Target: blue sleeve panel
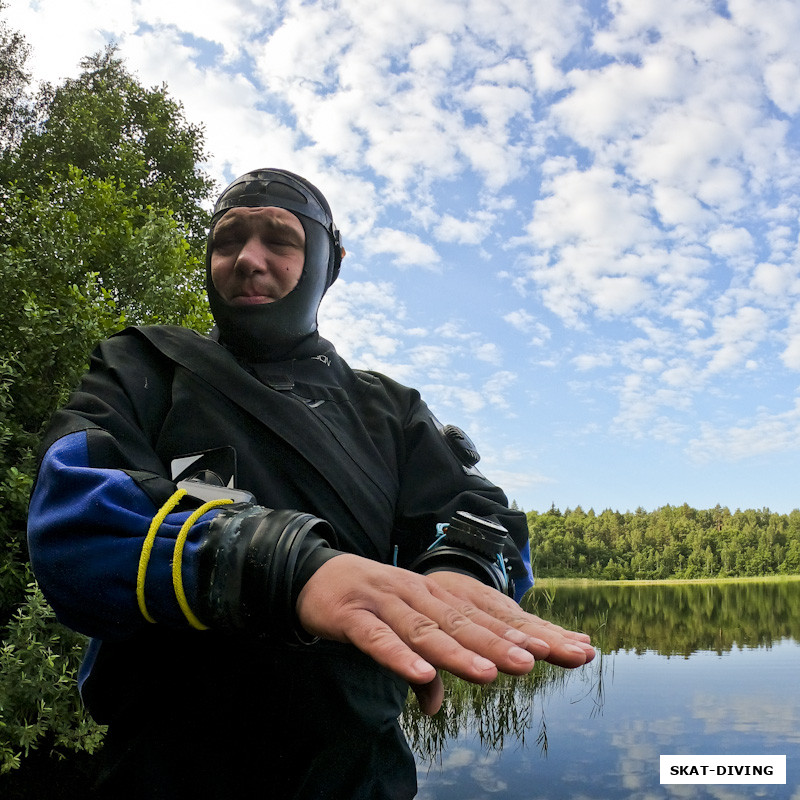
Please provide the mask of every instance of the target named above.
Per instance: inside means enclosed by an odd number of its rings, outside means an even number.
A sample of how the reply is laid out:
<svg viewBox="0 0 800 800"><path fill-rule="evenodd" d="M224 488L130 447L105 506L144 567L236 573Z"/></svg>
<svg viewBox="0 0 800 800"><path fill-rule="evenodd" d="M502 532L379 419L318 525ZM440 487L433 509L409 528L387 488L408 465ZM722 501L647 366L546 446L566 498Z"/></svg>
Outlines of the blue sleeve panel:
<svg viewBox="0 0 800 800"><path fill-rule="evenodd" d="M534 587L534 581L532 573L530 550L530 545L527 541L520 551L521 556L525 567L525 575L515 579L515 587L514 598L518 604L530 588Z"/></svg>
<svg viewBox="0 0 800 800"><path fill-rule="evenodd" d="M125 470L91 467L89 437L93 434L103 436L103 432L91 429L70 433L57 440L45 453L30 504L28 530L31 563L41 587L63 623L90 636L108 639L124 637L149 624L141 613L137 599L137 577L143 545L158 507ZM172 581L172 563L176 538L193 509L171 512L159 527L149 559L144 586L144 596L148 613L159 623L186 628L190 626L177 601ZM188 534L182 557L182 575L189 608L197 609L197 559L203 535L218 511L214 508L195 522Z"/></svg>

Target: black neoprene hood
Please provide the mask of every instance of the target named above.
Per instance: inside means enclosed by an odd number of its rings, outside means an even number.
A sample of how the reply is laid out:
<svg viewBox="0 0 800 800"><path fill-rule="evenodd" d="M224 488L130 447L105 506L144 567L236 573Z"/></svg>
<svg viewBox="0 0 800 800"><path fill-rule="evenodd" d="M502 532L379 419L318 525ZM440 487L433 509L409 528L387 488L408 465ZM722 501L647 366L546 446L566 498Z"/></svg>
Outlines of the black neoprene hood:
<svg viewBox="0 0 800 800"><path fill-rule="evenodd" d="M317 311L323 296L338 275L342 252L339 232L334 223L328 202L315 186L300 176L285 170L266 168L249 172L237 178L222 192L213 210L207 245L206 266L206 281L210 307L220 333L220 341L237 355L252 361L269 361L291 357L294 350L317 330ZM234 307L225 303L214 286L211 275L211 257L215 225L228 210L238 207L279 207L294 213L302 224L306 238L304 268L297 285L284 297L274 302L256 306Z"/></svg>

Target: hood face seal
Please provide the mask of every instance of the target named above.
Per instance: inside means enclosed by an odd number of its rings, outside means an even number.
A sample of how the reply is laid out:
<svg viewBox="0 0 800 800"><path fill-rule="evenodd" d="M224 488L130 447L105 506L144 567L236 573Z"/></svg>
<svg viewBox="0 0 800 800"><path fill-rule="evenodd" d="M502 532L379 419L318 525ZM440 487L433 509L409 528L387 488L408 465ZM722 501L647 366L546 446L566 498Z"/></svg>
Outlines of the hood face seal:
<svg viewBox="0 0 800 800"><path fill-rule="evenodd" d="M245 174L233 181L221 194L214 208L207 241L206 262L206 283L209 302L219 333L219 342L238 357L251 362L264 362L291 358L294 350L317 332L317 313L322 297L338 276L342 252L340 234L333 221L330 207L321 192L312 184L296 174L281 169L260 169ZM223 215L233 207L280 207L295 214L302 224L306 237L304 267L298 283L286 296L271 303L242 307L226 305L214 286L211 275L211 258L214 228Z"/></svg>

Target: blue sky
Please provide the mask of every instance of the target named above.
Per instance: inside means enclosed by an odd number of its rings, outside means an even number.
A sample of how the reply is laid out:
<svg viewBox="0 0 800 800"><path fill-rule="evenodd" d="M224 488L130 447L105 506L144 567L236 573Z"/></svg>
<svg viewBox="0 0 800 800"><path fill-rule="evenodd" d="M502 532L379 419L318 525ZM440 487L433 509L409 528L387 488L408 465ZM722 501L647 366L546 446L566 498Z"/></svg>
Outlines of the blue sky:
<svg viewBox="0 0 800 800"><path fill-rule="evenodd" d="M556 507L631 510L686 502L695 507L767 508L784 513L800 506L800 47L800 5L793 0L614 0L582 3L565 0L430 0L409 4L350 1L209 0L10 0L4 16L31 44L33 76L54 82L77 73L79 59L114 39L129 68L147 85L166 84L191 121L205 125L211 174L220 184L255 166L284 166L317 182L330 200L348 252L340 277L321 309L320 328L354 366L377 369L419 388L441 421L462 426L480 447L483 471L526 510Z"/></svg>

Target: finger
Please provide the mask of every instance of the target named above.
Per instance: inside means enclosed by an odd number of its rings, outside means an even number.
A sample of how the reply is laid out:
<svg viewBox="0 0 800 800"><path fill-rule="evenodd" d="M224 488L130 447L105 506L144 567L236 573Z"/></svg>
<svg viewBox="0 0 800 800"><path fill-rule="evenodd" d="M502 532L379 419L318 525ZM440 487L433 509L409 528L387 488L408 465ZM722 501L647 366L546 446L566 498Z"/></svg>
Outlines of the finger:
<svg viewBox="0 0 800 800"><path fill-rule="evenodd" d="M482 683L495 678L497 669L513 674L525 674L533 668L535 660L531 653L503 636L510 628L485 615L473 606L463 603L465 614L453 604L460 604L457 598L446 597L444 600L426 592L412 598L413 608L401 598L383 609L383 619L409 647L435 665L468 680ZM477 623L473 617L486 621L487 625Z"/></svg>
<svg viewBox="0 0 800 800"><path fill-rule="evenodd" d="M507 620L492 615L469 602L453 597L448 604L452 603L449 613L444 618L443 630L454 638L463 646L493 661L499 670L511 674L525 674L533 668L536 659L546 657L549 652L549 645L545 641L533 638L527 633L509 624Z"/></svg>
<svg viewBox="0 0 800 800"><path fill-rule="evenodd" d="M434 680L436 676L436 669L432 663L408 646L388 624L366 609L351 614L342 627L343 635L342 640L348 642L372 658L381 665L394 672L413 685L424 685Z"/></svg>
<svg viewBox="0 0 800 800"><path fill-rule="evenodd" d="M425 684L411 684L411 688L415 694L421 711L426 715L431 716L437 713L441 707L444 697L444 688L442 680L437 671L435 679Z"/></svg>
<svg viewBox="0 0 800 800"><path fill-rule="evenodd" d="M451 597L454 605L474 622L490 630L499 636L525 649L537 659L546 660L557 665L571 668L583 665L594 658L595 652L590 643L590 638L584 634L568 631L560 626L523 611L512 599L490 588L472 581L451 580L447 577L439 589ZM519 674L512 663L495 660L501 671ZM467 640L461 639L462 644L470 646ZM482 653L491 657L490 653Z"/></svg>
<svg viewBox="0 0 800 800"><path fill-rule="evenodd" d="M589 662L595 657L595 650L591 645L589 636L566 630L562 627L523 612L517 619L509 622L517 628L540 641L546 642L548 649L548 654L537 656L559 666L573 668Z"/></svg>
<svg viewBox="0 0 800 800"><path fill-rule="evenodd" d="M513 599L475 580L459 574L444 572L439 572L428 576L445 591L485 611L488 615L525 632L536 639L540 630L545 630L549 642L555 637L559 636L585 645L590 643L590 637L586 634L567 630L561 627L522 610Z"/></svg>
<svg viewBox="0 0 800 800"><path fill-rule="evenodd" d="M537 658L564 667L573 668L589 662L595 657L595 651L588 636L567 630L553 623L524 612L516 608L509 613L500 611L496 612L503 622L527 638L527 649Z"/></svg>
<svg viewBox="0 0 800 800"><path fill-rule="evenodd" d="M434 667L444 669L471 682L488 683L497 678L497 668L494 661L462 644L442 628L449 628L452 632L470 621L458 619L460 615L453 608L431 596L427 591L411 593L412 606L398 595L405 594L399 589L398 594L383 598L379 609L361 609L350 614L343 627L348 641L412 683L427 683L434 678ZM516 648L529 663L522 669L514 669L519 674L530 670L533 662L532 656L520 648ZM505 641L505 649L515 646ZM486 631L487 635L500 639Z"/></svg>
<svg viewBox="0 0 800 800"><path fill-rule="evenodd" d="M382 608L384 619L379 619L371 612L363 610L353 615L344 627L346 640L412 684L428 684L435 678L435 668L440 668L471 682L483 684L491 682L497 677L498 669L514 674L525 674L531 670L535 662L533 656L525 650L486 631L485 636L497 641L501 647L492 647L467 635L457 634L478 651L460 643L455 637L442 630L439 624L397 600L395 609ZM495 661L485 657L486 652L493 653Z"/></svg>
<svg viewBox="0 0 800 800"><path fill-rule="evenodd" d="M471 682L488 683L497 677L496 659L500 652L492 653L486 642L478 642L467 630L468 626L476 627L454 609L430 597L426 597L413 608L400 601L384 609L384 618L397 635L410 649L435 666ZM485 635L497 639L488 630ZM506 648L514 646L506 642ZM528 654L516 648L529 658Z"/></svg>
<svg viewBox="0 0 800 800"><path fill-rule="evenodd" d="M418 596L411 596L406 599L428 618L435 621L441 629L469 650L492 661L500 671L515 675L525 674L532 669L535 657L563 667L573 668L583 665L595 657L594 649L585 641L587 637L569 632L559 626L523 611L512 599L471 579L463 580L463 576L446 576L442 582L438 573L430 584L430 591ZM450 662L432 662L466 679L481 682L481 678L457 670L470 667L453 667ZM430 660L430 654L419 647L425 643L412 642L401 632L401 638ZM448 589L451 585L457 589L455 594ZM428 641L432 643L438 641L432 636Z"/></svg>

